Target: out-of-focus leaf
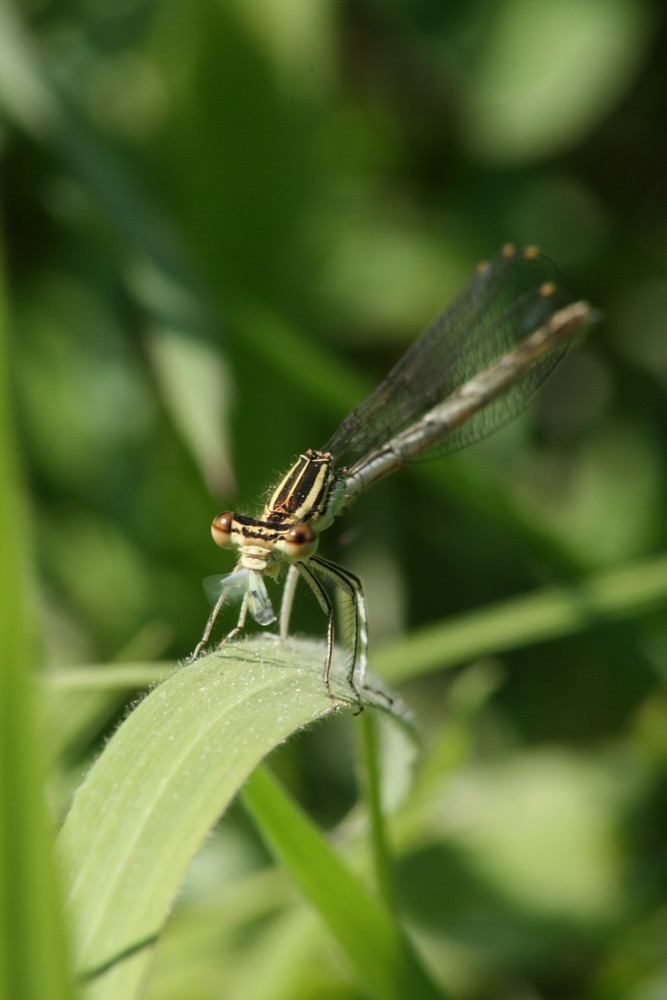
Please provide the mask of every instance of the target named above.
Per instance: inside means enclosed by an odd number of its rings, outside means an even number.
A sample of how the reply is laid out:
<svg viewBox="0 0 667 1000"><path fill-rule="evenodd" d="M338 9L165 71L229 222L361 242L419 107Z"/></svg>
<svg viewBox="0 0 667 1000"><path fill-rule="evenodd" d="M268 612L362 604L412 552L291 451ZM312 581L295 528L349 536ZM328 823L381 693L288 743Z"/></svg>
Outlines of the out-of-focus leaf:
<svg viewBox="0 0 667 1000"><path fill-rule="evenodd" d="M479 656L495 654L529 644L570 635L600 624L606 618L615 621L644 614L664 606L667 595L667 558L663 555L631 566L607 571L567 587L545 589L532 595L503 602L485 610L481 609L423 628L402 640L395 640L373 658L373 664L385 679L396 682L461 663Z"/></svg>
<svg viewBox="0 0 667 1000"><path fill-rule="evenodd" d="M650 38L652 21L651 6L630 0L505 0L488 20L485 44L466 73L467 91L459 122L464 141L475 157L488 163L514 165L555 154L574 145L609 113L633 82Z"/></svg>
<svg viewBox="0 0 667 1000"><path fill-rule="evenodd" d="M33 701L35 690L28 677L35 638L29 634L26 600L26 515L20 492L16 457L18 449L8 406L11 396L7 367L9 350L7 345L4 274L0 257L0 553L0 766L0 1000L38 997L47 1000L64 1000L72 995L68 971L67 952L53 864L51 831L44 806L42 784L45 770L42 744Z"/></svg>
<svg viewBox="0 0 667 1000"><path fill-rule="evenodd" d="M211 493L217 495L235 492L235 487L229 461L227 431L228 416L233 399L233 388L219 349L203 340L197 339L184 330L162 328L153 330L147 344L163 400L186 445L192 454Z"/></svg>

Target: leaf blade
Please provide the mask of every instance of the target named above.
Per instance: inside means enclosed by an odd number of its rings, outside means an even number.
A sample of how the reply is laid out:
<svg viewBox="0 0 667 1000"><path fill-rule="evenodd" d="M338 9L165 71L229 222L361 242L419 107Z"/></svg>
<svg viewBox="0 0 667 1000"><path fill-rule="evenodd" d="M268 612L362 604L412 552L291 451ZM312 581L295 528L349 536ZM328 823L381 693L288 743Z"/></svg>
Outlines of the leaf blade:
<svg viewBox="0 0 667 1000"><path fill-rule="evenodd" d="M59 849L67 887L67 904L74 919L76 968L88 985L88 996L96 1000L134 996L147 969L151 952L192 858L219 816L260 760L294 731L332 712L332 703L322 680L322 646L304 640L280 643L268 638L239 641L172 674L140 703L113 736L78 791L59 837ZM340 698L356 710L358 704L341 688Z"/></svg>
<svg viewBox="0 0 667 1000"><path fill-rule="evenodd" d="M244 802L256 821L272 852L279 857L303 892L315 907L369 991L382 1000L402 1000L407 996L428 1000L443 1000L444 995L433 982L399 925L394 922L386 908L343 863L326 841L264 769L253 772L243 791Z"/></svg>

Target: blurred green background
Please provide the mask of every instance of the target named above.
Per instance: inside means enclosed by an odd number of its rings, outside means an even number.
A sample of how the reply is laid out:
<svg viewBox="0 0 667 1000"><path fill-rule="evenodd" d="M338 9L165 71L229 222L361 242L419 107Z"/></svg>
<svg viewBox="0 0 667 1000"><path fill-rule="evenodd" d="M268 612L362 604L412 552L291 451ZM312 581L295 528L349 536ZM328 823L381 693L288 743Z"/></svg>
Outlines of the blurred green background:
<svg viewBox="0 0 667 1000"><path fill-rule="evenodd" d="M323 552L363 577L374 647L423 624L614 567L643 562L666 549L667 363L667 14L661 4L625 0L501 0L329 3L143 0L8 3L0 0L0 156L15 414L32 536L31 618L42 661L51 669L76 664L184 658L197 642L208 612L200 579L232 567L208 535L211 517L225 506L252 512L302 449L319 446L474 270L503 243L536 244L556 260L572 293L602 309L605 319L559 369L524 416L494 438L459 456L402 472L364 496L323 541ZM424 827L397 835L402 905L443 977L461 996L543 998L667 997L667 617L661 608L629 621L604 621L585 632L416 680L404 692L416 711L426 750L422 774L435 810ZM196 865L172 934L146 991L151 998L231 996L274 930L265 912L230 932L202 902L264 861L240 811L224 823ZM356 800L350 725L339 719L281 750L275 765L320 822L333 825ZM79 730L53 711L53 809L61 817L77 776L119 705L114 701ZM336 959L307 926L284 996L357 997ZM294 627L322 635L324 622L311 597L300 593Z"/></svg>

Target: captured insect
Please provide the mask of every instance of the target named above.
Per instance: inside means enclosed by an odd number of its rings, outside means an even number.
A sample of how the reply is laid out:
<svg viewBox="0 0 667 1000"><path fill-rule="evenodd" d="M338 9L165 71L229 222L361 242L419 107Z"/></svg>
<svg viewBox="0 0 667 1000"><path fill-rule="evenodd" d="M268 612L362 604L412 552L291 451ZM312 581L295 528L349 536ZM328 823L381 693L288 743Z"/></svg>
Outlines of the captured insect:
<svg viewBox="0 0 667 1000"><path fill-rule="evenodd" d="M263 577L278 578L284 565L288 566L280 613L280 638L286 639L297 580L303 577L327 618L327 645L323 680L335 705L330 676L334 645L334 609L326 584L335 587L351 614L350 653L347 681L360 704L368 657L367 607L360 580L352 573L317 554L319 536L354 498L380 479L409 462L450 453L483 439L519 414L586 325L596 321L597 315L585 301L572 302L559 283L559 273L552 261L533 247L518 251L508 244L491 261L483 263L457 298L406 352L379 386L353 409L323 448L302 453L274 491L258 518L227 511L215 517L211 529L214 542L239 554L234 572L213 579L217 600L192 658L196 660L206 645L222 607L232 592L242 592L239 620L220 645L242 631L248 611L264 627L277 620Z"/></svg>

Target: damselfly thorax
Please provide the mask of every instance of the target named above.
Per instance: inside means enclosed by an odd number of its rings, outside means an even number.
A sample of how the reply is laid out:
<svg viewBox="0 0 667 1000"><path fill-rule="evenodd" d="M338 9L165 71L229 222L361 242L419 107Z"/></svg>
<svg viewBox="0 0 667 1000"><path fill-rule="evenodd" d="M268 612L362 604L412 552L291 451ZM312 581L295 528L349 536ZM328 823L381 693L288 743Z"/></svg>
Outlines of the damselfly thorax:
<svg viewBox="0 0 667 1000"><path fill-rule="evenodd" d="M222 641L227 641L243 628L248 610L260 625L270 625L276 618L264 577L278 577L283 567L288 566L280 613L280 637L286 638L297 579L304 578L327 617L327 649L323 679L333 700L330 675L334 644L334 609L328 589L336 589L351 613L349 685L357 700L364 685L367 657L367 614L361 582L355 575L318 555L319 536L354 498L378 480L406 463L454 451L480 440L516 416L566 352L576 335L598 317L585 302L572 302L561 286L555 265L533 247L520 252L508 245L490 262L483 265L453 304L422 334L373 393L356 406L321 450L310 450L301 455L273 492L258 519L229 511L215 517L211 531L216 544L239 553L233 573L205 581L218 598L193 658L199 655L207 643L220 610L232 591L243 592L237 625Z"/></svg>

